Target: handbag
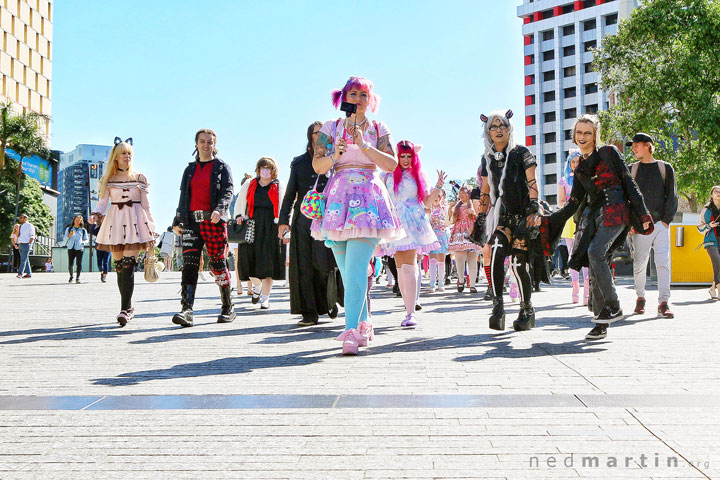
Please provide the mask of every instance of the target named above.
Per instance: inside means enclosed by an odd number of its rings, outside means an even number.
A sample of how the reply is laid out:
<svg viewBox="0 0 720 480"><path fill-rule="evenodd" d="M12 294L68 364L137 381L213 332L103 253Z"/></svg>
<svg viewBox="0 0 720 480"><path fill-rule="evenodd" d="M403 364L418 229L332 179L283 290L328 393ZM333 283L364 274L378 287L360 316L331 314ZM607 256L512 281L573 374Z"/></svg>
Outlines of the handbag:
<svg viewBox="0 0 720 480"><path fill-rule="evenodd" d="M235 220L230 220L227 222L228 238L228 243L249 244L254 243L255 233L255 223L254 219L247 219L242 222L238 222Z"/></svg>
<svg viewBox="0 0 720 480"><path fill-rule="evenodd" d="M158 262L154 252L154 246L151 251L148 252L144 261L144 275L145 281L150 282L156 282L159 278L159 267Z"/></svg>
<svg viewBox="0 0 720 480"><path fill-rule="evenodd" d="M314 187L306 193L301 203L300 212L307 218L312 220L321 219L324 214L326 195L321 191L317 191L317 186L320 176L318 173Z"/></svg>

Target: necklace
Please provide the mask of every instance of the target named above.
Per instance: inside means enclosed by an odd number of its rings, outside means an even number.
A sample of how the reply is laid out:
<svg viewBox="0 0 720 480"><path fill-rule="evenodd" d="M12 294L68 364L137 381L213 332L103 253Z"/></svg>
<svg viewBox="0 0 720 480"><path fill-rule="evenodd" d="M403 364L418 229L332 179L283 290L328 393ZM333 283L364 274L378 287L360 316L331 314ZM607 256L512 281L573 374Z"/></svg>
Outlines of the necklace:
<svg viewBox="0 0 720 480"><path fill-rule="evenodd" d="M346 128L350 127L348 126L361 127L366 124L368 120L366 116L363 121L359 123L350 123L350 118L346 119Z"/></svg>
<svg viewBox="0 0 720 480"><path fill-rule="evenodd" d="M129 169L125 168L127 169L122 169L118 167L118 171L123 172L125 172Z"/></svg>

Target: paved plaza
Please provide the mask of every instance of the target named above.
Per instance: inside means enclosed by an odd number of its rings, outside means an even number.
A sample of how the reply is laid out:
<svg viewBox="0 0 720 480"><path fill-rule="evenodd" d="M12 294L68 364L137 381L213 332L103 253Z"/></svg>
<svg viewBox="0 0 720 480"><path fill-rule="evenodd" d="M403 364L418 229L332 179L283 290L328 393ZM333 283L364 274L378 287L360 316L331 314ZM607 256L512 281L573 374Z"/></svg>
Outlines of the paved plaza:
<svg viewBox="0 0 720 480"><path fill-rule="evenodd" d="M720 320L720 302L712 302L705 289L675 289L671 301L676 319L655 318L657 291L650 288L646 315L630 315L611 326L607 340L589 343L583 337L591 327L587 309L570 303L570 284L563 280L533 297L538 313L537 328L520 334L510 328L519 306L508 301L507 332L493 332L486 327L491 303L467 292L423 293L420 325L414 330L400 329L403 305L384 285L375 285L371 296L377 339L357 357L342 357L336 337L343 329L344 320L323 318L317 327L296 328L298 317L289 315L288 289L275 288L269 310L261 310L245 295L236 301L237 320L229 324L216 324L219 302L217 286L207 281L198 286L195 327L181 330L169 320L179 307L179 273L162 274L160 281L150 285L136 274L135 319L121 330L114 320L120 303L113 273L103 285L97 273L83 273L83 284L68 284L64 272L19 280L13 275L0 275L0 479L101 478L253 478L324 479L457 478L720 478L720 350L715 328ZM619 280L619 292L626 315L632 313L635 295L627 279Z"/></svg>

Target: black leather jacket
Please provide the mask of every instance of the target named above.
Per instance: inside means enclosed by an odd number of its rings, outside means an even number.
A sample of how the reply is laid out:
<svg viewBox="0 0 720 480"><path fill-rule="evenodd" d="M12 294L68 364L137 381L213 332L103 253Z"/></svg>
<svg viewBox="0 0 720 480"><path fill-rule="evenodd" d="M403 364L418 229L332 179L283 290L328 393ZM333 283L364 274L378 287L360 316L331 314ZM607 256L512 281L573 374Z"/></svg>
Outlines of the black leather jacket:
<svg viewBox="0 0 720 480"><path fill-rule="evenodd" d="M218 211L221 215L222 221L228 221L228 210L233 197L234 189L231 171L229 165L216 156L211 173L211 211ZM190 218L191 181L197 164L197 160L189 163L184 172L182 177L180 189L180 197L175 220L173 225L183 225L187 224Z"/></svg>

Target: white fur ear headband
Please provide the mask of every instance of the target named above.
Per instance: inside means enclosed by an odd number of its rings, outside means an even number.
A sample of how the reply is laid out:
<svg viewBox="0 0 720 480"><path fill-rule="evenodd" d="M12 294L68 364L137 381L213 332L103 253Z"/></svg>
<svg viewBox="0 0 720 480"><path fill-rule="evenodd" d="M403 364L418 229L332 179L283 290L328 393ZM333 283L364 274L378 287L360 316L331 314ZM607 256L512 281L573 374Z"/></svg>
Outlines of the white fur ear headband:
<svg viewBox="0 0 720 480"><path fill-rule="evenodd" d="M420 152L422 150L423 146L424 145L419 144L415 144L414 146L414 150L416 154Z"/></svg>

